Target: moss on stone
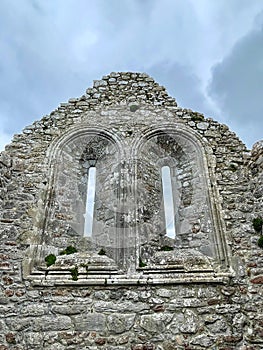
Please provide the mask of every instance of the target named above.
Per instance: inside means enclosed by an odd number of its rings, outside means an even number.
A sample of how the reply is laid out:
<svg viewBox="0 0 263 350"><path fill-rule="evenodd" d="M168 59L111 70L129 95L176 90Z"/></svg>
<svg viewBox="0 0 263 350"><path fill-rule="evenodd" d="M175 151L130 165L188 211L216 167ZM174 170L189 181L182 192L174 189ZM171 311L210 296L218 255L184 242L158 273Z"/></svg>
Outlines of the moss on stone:
<svg viewBox="0 0 263 350"><path fill-rule="evenodd" d="M74 267L74 268L70 270L71 276L72 276L72 280L77 281L78 279L78 273L79 275L78 271L78 267Z"/></svg>
<svg viewBox="0 0 263 350"><path fill-rule="evenodd" d="M68 255L76 253L78 251L75 247L71 246L68 246L67 248L60 252L60 255Z"/></svg>
<svg viewBox="0 0 263 350"><path fill-rule="evenodd" d="M98 253L98 255L106 255L106 252L102 247Z"/></svg>
<svg viewBox="0 0 263 350"><path fill-rule="evenodd" d="M262 234L258 240L258 246L261 248L263 248L263 236Z"/></svg>
<svg viewBox="0 0 263 350"><path fill-rule="evenodd" d="M47 266L48 267L54 264L55 264L56 260L56 256L53 254L49 254L49 255L45 257L45 261Z"/></svg>
<svg viewBox="0 0 263 350"><path fill-rule="evenodd" d="M139 259L139 267L146 267L147 265L145 262L144 263L141 257Z"/></svg>
<svg viewBox="0 0 263 350"><path fill-rule="evenodd" d="M262 228L263 222L262 218L261 218L257 217L259 218L254 218L253 221L253 227L256 232L261 232Z"/></svg>
<svg viewBox="0 0 263 350"><path fill-rule="evenodd" d="M164 245L166 246L162 246L161 249L161 251L170 251L174 250L174 248L170 246Z"/></svg>
<svg viewBox="0 0 263 350"><path fill-rule="evenodd" d="M130 105L130 111L133 112L134 112L139 109L139 106L137 105Z"/></svg>

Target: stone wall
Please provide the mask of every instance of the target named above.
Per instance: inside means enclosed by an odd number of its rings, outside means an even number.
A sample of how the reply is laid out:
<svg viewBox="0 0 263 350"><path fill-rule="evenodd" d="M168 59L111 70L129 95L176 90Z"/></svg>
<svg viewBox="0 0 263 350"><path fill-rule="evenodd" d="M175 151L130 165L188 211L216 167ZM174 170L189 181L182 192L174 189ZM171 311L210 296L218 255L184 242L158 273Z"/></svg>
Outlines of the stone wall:
<svg viewBox="0 0 263 350"><path fill-rule="evenodd" d="M81 97L62 104L52 113L24 129L22 134L14 136L12 143L2 152L0 160L0 216L1 230L0 261L1 279L0 302L0 349L106 349L123 350L221 349L260 350L263 345L263 311L262 295L263 273L263 251L257 244L260 232L255 232L252 223L254 218L262 217L262 149L262 141L257 143L251 153L228 127L193 111L178 107L174 99L168 96L165 90L144 73L112 73L99 81ZM76 197L81 208L78 213L83 214L83 188L75 185L83 180L83 163L98 162L100 203L107 203L106 209L97 203L95 232L99 238L102 231L106 236L96 244L83 237L81 226L76 226L72 218L76 213ZM177 221L181 223L174 241L167 238L162 228L163 212L159 176L154 167L154 161L160 167L167 162L174 165L174 189L176 193ZM62 263L46 268L44 258L49 253L57 253L68 245L77 247L78 253L56 258ZM89 137L107 135L107 141L115 145L113 154L107 143L93 151L99 140L91 147ZM111 237L118 237L118 246L105 247L107 255L98 257L97 251L107 239L111 242ZM89 279L86 261L93 262L94 278ZM78 267L79 275L76 280L72 280L71 267ZM112 265L116 268L113 286L109 285ZM161 252L161 246L167 244L173 247L173 252ZM202 261L198 272L188 266L198 261ZM123 206L114 213L109 210L111 203ZM106 276L107 284L102 284L101 276ZM145 267L139 266L139 257L145 263ZM169 269L168 262L174 264L174 270ZM119 157L111 159L111 154L116 155L116 149ZM89 144L88 152L81 146ZM110 185L115 189L109 196ZM70 201L73 190L75 200ZM123 204L129 199L127 209Z"/></svg>

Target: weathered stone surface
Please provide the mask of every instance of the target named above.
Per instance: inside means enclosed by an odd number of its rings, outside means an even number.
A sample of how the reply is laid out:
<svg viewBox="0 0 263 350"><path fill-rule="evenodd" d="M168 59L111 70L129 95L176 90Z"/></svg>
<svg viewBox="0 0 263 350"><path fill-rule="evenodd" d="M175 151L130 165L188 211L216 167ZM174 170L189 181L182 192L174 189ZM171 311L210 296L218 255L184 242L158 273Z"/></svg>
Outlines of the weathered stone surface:
<svg viewBox="0 0 263 350"><path fill-rule="evenodd" d="M106 319L105 315L97 313L89 313L91 314L86 314L78 316L73 317L73 321L75 325L75 329L78 331L101 331L105 330L106 326Z"/></svg>
<svg viewBox="0 0 263 350"><path fill-rule="evenodd" d="M133 350L155 350L156 348L154 344L149 344L149 343L147 344L140 344L134 345L130 348Z"/></svg>
<svg viewBox="0 0 263 350"><path fill-rule="evenodd" d="M205 122L200 122L202 123L197 123L197 128L201 130L206 130L209 126L209 124Z"/></svg>
<svg viewBox="0 0 263 350"><path fill-rule="evenodd" d="M251 278L251 283L256 284L263 284L263 276L258 276L256 277L252 279Z"/></svg>
<svg viewBox="0 0 263 350"><path fill-rule="evenodd" d="M30 304L24 307L21 311L21 315L26 316L41 316L48 312L48 305L37 303L33 304Z"/></svg>
<svg viewBox="0 0 263 350"><path fill-rule="evenodd" d="M151 315L144 315L141 317L140 324L141 327L151 333L161 332L162 333L165 329L167 325L172 319L172 315L170 314L153 314Z"/></svg>
<svg viewBox="0 0 263 350"><path fill-rule="evenodd" d="M109 315L107 318L107 325L108 329L114 333L118 334L127 331L134 325L135 315L136 314L121 314L116 313Z"/></svg>
<svg viewBox="0 0 263 350"><path fill-rule="evenodd" d="M94 304L94 309L98 312L116 312L120 311L128 313L128 312L132 310L135 312L143 312L141 311L146 310L150 309L150 305L146 303L141 302L137 302L133 303L129 301L113 302L103 302L99 301Z"/></svg>
<svg viewBox="0 0 263 350"><path fill-rule="evenodd" d="M43 332L30 332L30 331L26 333L26 335L25 344L31 349L41 349L42 346L43 348L43 342L44 336Z"/></svg>
<svg viewBox="0 0 263 350"><path fill-rule="evenodd" d="M196 333L198 328L199 320L197 316L190 310L186 310L183 316L183 321L180 326L179 328L180 332L185 333Z"/></svg>
<svg viewBox="0 0 263 350"><path fill-rule="evenodd" d="M203 335L196 336L191 342L191 344L196 345L198 345L202 347L207 349L208 348L214 343L213 339L208 335L202 334Z"/></svg>
<svg viewBox="0 0 263 350"><path fill-rule="evenodd" d="M83 313L86 309L87 311L87 307L80 304L72 304L68 305L56 305L52 308L52 312L60 314L69 315L73 315Z"/></svg>
<svg viewBox="0 0 263 350"><path fill-rule="evenodd" d="M31 319L31 322L32 330L36 332L51 331L57 331L66 330L71 328L72 324L70 317L66 316L45 316L35 319Z"/></svg>
<svg viewBox="0 0 263 350"><path fill-rule="evenodd" d="M206 328L213 334L222 333L224 334L227 330L228 329L227 324L224 320L218 320L213 323L209 324L207 324Z"/></svg>

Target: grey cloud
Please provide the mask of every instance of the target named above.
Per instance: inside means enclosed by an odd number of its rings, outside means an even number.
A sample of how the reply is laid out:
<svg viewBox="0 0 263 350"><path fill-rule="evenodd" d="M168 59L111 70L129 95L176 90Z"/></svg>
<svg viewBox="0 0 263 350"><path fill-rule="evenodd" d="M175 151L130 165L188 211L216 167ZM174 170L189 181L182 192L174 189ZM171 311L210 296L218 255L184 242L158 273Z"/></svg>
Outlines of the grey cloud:
<svg viewBox="0 0 263 350"><path fill-rule="evenodd" d="M98 1L97 7L92 4L87 5L86 1L79 1L76 9L76 2L69 0L64 11L60 11L60 4L64 8L63 1L58 0L54 6L54 1L47 1L44 6L41 1L21 1L19 5L3 0L0 4L0 10L2 17L0 24L0 51L2 55L0 63L1 80L0 85L0 115L3 132L10 134L46 114L70 97L80 96L91 83L95 79L114 70L144 70L139 61L143 62L142 55L138 51L143 44L142 40L138 43L134 41L140 28L131 33L131 37L126 44L125 33L121 33L119 26L120 18L124 18L123 24L127 32L132 22L137 24L136 14L139 8L139 4L129 1L119 2L113 1L113 13L108 1ZM149 2L145 2L143 8L148 11L151 6ZM133 11L133 20L130 20L130 11ZM100 15L98 12L105 7L104 11ZM90 34L91 44L87 43ZM119 12L115 9L118 3ZM142 26L142 18L138 19ZM116 23L115 28L111 23Z"/></svg>
<svg viewBox="0 0 263 350"><path fill-rule="evenodd" d="M216 99L226 117L229 124L235 128L239 127L239 134L243 140L247 142L250 146L256 141L255 136L258 140L263 138L263 107L262 98L263 76L263 26L260 30L252 32L237 43L233 49L230 55L226 57L223 61L214 67L212 80L209 89L210 93L214 99ZM251 133L255 134L251 137Z"/></svg>
<svg viewBox="0 0 263 350"><path fill-rule="evenodd" d="M11 133L20 129L34 120L49 112L57 106L59 102L63 102L73 95L74 90L77 96L82 94L85 89L87 81L87 76L79 74L70 62L70 52L65 44L66 40L63 36L59 37L58 33L56 33L56 23L45 16L49 15L50 8L42 9L38 1L32 2L22 1L20 6L14 5L10 5L10 2L2 1L0 5L1 13L4 14L0 23L1 34L0 47L1 54L0 69L1 74L0 89L1 120L3 124L2 128L4 133ZM8 31L4 30L8 27Z"/></svg>
<svg viewBox="0 0 263 350"><path fill-rule="evenodd" d="M214 49L219 42L220 56L222 45L219 27L216 17L223 21L220 25L222 29L226 9L232 15L230 22L227 16L225 29L231 24L235 6L240 10L236 14L252 8L249 22L258 11L259 1L255 0L251 6L243 1L239 7L237 0L228 5L230 1L224 0L218 5L206 0L197 5L195 0L161 0L97 0L96 2L83 0L58 0L54 1L50 0L21 0L17 2L6 0L0 0L0 50L1 54L0 67L1 78L0 83L0 130L2 134L19 132L22 127L50 112L61 102L66 102L68 98L80 96L92 83L92 79L97 79L112 71L145 71L167 88L170 94L175 97L181 106L204 112L207 116L216 114L203 91L212 60L214 63ZM236 33L240 28L240 16L235 22L234 38ZM243 19L242 26L245 33L250 26ZM207 34L207 28L211 29Z"/></svg>
<svg viewBox="0 0 263 350"><path fill-rule="evenodd" d="M163 85L167 88L168 92L171 96L175 97L179 106L192 109L196 111L201 111L207 115L205 116L213 116L214 112L210 106L203 93L201 86L201 82L189 66L182 66L181 64L177 63L162 62L153 66L149 68L148 72L162 85Z"/></svg>

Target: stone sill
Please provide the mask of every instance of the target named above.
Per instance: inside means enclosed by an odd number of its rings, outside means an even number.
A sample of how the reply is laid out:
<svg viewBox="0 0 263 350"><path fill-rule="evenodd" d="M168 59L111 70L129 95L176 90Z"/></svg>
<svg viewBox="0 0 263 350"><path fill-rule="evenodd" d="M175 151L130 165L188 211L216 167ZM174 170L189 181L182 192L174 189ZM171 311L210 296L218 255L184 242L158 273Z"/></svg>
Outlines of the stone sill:
<svg viewBox="0 0 263 350"><path fill-rule="evenodd" d="M78 280L72 280L70 273L55 274L48 276L36 272L26 277L33 286L41 286L45 287L58 286L123 286L135 285L137 286L146 285L189 284L212 283L225 284L229 283L229 279L234 276L229 273L182 273L150 275L145 276L141 274L135 274L130 276L124 275L113 275L109 274L91 275L83 275L79 276Z"/></svg>

